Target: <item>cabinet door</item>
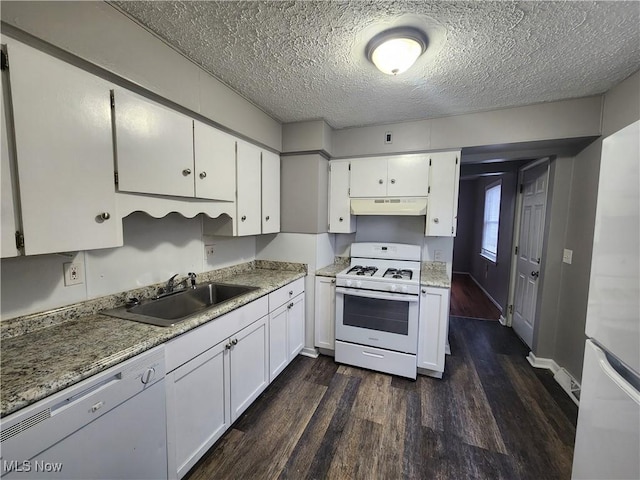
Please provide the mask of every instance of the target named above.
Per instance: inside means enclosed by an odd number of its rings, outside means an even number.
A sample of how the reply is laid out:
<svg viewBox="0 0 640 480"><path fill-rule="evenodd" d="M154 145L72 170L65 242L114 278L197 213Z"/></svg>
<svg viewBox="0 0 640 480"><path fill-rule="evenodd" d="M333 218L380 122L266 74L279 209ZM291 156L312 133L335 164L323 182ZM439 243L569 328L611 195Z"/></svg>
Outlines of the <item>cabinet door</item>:
<svg viewBox="0 0 640 480"><path fill-rule="evenodd" d="M355 232L355 216L351 217L350 208L349 185L350 172L349 168L350 162L346 161L331 161L329 175L329 233L351 233Z"/></svg>
<svg viewBox="0 0 640 480"><path fill-rule="evenodd" d="M118 187L120 191L189 197L194 197L193 128L193 119L131 93L116 88L114 96L115 139L118 176Z"/></svg>
<svg viewBox="0 0 640 480"><path fill-rule="evenodd" d="M273 381L276 377L287 365L289 361L287 334L287 327L288 321L287 316L288 310L287 305L283 305L269 314L269 357L270 381Z"/></svg>
<svg viewBox="0 0 640 480"><path fill-rule="evenodd" d="M260 394L269 383L269 368L268 315L241 330L231 338L232 346L230 350L231 415L231 422L235 421L244 411Z"/></svg>
<svg viewBox="0 0 640 480"><path fill-rule="evenodd" d="M111 123L110 84L82 70L17 42L8 44L9 70L14 119L16 156L23 230L25 238L25 254L38 254L112 247L122 245L122 230L116 215L116 204Z"/></svg>
<svg viewBox="0 0 640 480"><path fill-rule="evenodd" d="M262 151L262 197L261 201L262 205L262 234L273 233L280 232L280 159L279 155L266 151Z"/></svg>
<svg viewBox="0 0 640 480"><path fill-rule="evenodd" d="M437 372L435 376L440 377L444 370L445 354L445 346L447 342L448 330L449 290L443 288L421 287L419 319L418 362L418 367Z"/></svg>
<svg viewBox="0 0 640 480"><path fill-rule="evenodd" d="M242 141L238 141L237 148L237 207L236 232L237 236L261 234L261 150L257 147Z"/></svg>
<svg viewBox="0 0 640 480"><path fill-rule="evenodd" d="M199 198L212 199L224 201L235 201L236 185L236 138L226 133L204 124L198 121L194 121L194 166L195 196Z"/></svg>
<svg viewBox="0 0 640 480"><path fill-rule="evenodd" d="M288 355L289 363L304 348L305 336L305 311L304 292L296 297L287 305L288 339Z"/></svg>
<svg viewBox="0 0 640 480"><path fill-rule="evenodd" d="M425 155L401 155L388 158L388 172L387 195L391 197L424 197L428 195L429 157Z"/></svg>
<svg viewBox="0 0 640 480"><path fill-rule="evenodd" d="M321 348L331 350L335 350L335 278L323 277L316 277L315 303L315 346Z"/></svg>
<svg viewBox="0 0 640 480"><path fill-rule="evenodd" d="M377 158L355 159L351 160L350 193L350 197L385 197L387 194L387 157L375 157Z"/></svg>
<svg viewBox="0 0 640 480"><path fill-rule="evenodd" d="M171 433L169 440L170 455L175 451L175 462L178 478L184 475L224 432L230 424L229 395L229 378L227 374L227 363L226 342L222 342L167 375L167 411L168 429Z"/></svg>
<svg viewBox="0 0 640 480"><path fill-rule="evenodd" d="M0 142L1 164L1 170L0 175L1 187L0 191L1 197L1 234L0 245L2 258L11 257L15 257L20 253L16 246L15 234L18 228L16 211L15 184L15 176L13 168L13 161L9 141L7 116L10 112L8 100L8 89L5 87L6 77L4 70L2 73L1 94L1 138Z"/></svg>
<svg viewBox="0 0 640 480"><path fill-rule="evenodd" d="M457 220L457 214L459 179L459 152L444 152L431 154L429 178L429 193L426 229L426 236L455 236Z"/></svg>

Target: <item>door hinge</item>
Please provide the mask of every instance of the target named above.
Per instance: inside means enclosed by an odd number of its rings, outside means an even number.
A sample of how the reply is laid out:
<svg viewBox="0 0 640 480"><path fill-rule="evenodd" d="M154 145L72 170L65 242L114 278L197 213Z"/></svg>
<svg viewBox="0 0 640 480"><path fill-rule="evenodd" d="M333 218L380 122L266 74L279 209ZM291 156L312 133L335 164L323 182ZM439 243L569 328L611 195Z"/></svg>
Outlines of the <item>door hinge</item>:
<svg viewBox="0 0 640 480"><path fill-rule="evenodd" d="M429 185L428 188L428 194L430 194L431 187Z"/></svg>
<svg viewBox="0 0 640 480"><path fill-rule="evenodd" d="M348 196L350 196L350 188L348 188Z"/></svg>
<svg viewBox="0 0 640 480"><path fill-rule="evenodd" d="M15 236L16 244L16 248L19 249L23 249L24 247L24 234L19 231L16 231Z"/></svg>
<svg viewBox="0 0 640 480"><path fill-rule="evenodd" d="M430 157L429 162L429 166L433 165L432 164L432 161Z"/></svg>
<svg viewBox="0 0 640 480"><path fill-rule="evenodd" d="M8 55L3 49L1 52L0 50L0 69L3 71L8 69L9 68Z"/></svg>
<svg viewBox="0 0 640 480"><path fill-rule="evenodd" d="M457 156L456 157L455 164L457 165L459 160Z"/></svg>
<svg viewBox="0 0 640 480"><path fill-rule="evenodd" d="M115 185L118 185L119 183L119 179L118 172L116 171L114 171L114 179Z"/></svg>
<svg viewBox="0 0 640 480"><path fill-rule="evenodd" d="M348 166L348 170L351 171L351 165L349 162Z"/></svg>
<svg viewBox="0 0 640 480"><path fill-rule="evenodd" d="M519 189L519 193L521 193L522 194L524 189L524 185L522 184L520 184Z"/></svg>
<svg viewBox="0 0 640 480"><path fill-rule="evenodd" d="M511 305L513 304L509 305L509 314L513 315L513 305Z"/></svg>
<svg viewBox="0 0 640 480"><path fill-rule="evenodd" d="M452 227L451 229L451 233L453 236L454 232L454 227Z"/></svg>
<svg viewBox="0 0 640 480"><path fill-rule="evenodd" d="M517 255L519 250L518 251L518 246L516 246L515 249L515 255Z"/></svg>
<svg viewBox="0 0 640 480"><path fill-rule="evenodd" d="M113 89L110 93L110 104L112 109L116 108L115 107L115 100L114 93Z"/></svg>

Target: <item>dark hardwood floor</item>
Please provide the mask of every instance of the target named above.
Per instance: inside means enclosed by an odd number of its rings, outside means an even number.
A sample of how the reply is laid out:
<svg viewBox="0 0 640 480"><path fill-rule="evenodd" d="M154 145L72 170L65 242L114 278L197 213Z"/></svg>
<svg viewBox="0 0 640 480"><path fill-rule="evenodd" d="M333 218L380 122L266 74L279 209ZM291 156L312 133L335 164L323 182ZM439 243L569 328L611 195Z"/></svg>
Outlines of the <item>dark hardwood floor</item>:
<svg viewBox="0 0 640 480"><path fill-rule="evenodd" d="M188 474L188 480L219 479L401 479L570 479L577 409L547 371L532 368L525 359L528 350L512 331L498 323L451 317L449 335L452 355L447 356L443 380L420 376L417 381L335 364L331 357L322 356L316 359L299 356L290 365Z"/></svg>
<svg viewBox="0 0 640 480"><path fill-rule="evenodd" d="M451 286L450 315L456 316L489 320L499 320L501 312L482 290L468 274L454 273L453 272Z"/></svg>

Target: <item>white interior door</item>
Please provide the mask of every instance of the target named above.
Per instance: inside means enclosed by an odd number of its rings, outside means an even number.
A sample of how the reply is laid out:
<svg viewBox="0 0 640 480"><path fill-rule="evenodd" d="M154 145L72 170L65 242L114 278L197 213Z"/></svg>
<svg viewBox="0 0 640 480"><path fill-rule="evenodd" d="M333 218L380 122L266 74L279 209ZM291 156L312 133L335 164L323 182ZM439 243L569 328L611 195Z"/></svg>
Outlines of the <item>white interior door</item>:
<svg viewBox="0 0 640 480"><path fill-rule="evenodd" d="M522 196L516 274L513 320L513 328L530 348L532 344L536 309L536 302L540 272L542 246L543 240L548 178L548 164L546 163L524 172L522 183Z"/></svg>

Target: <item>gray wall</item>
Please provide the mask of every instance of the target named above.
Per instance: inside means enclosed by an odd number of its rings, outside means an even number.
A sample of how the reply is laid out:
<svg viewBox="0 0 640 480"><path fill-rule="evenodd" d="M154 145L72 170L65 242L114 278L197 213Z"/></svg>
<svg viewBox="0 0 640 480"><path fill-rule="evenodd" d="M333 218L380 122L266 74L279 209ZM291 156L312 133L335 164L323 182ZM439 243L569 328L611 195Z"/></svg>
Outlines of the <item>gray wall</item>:
<svg viewBox="0 0 640 480"><path fill-rule="evenodd" d="M517 185L517 173L510 172L497 176L482 177L476 181L475 200L476 211L474 223L474 231L471 255L471 274L500 307L504 311L508 298L509 281L512 255L513 228ZM501 191L500 220L498 236L498 257L496 263L491 262L480 256L479 252L481 251L485 187L501 179Z"/></svg>
<svg viewBox="0 0 640 480"><path fill-rule="evenodd" d="M550 208L551 212L542 298L539 305L536 333L534 340L534 354L553 359L575 377L581 379L585 340L584 332L591 261L602 140L597 140L573 158L560 158L555 161ZM613 133L640 118L640 73L637 72L605 95L602 124L603 137ZM571 265L561 263L563 247L573 250L573 260Z"/></svg>
<svg viewBox="0 0 640 480"><path fill-rule="evenodd" d="M456 236L454 240L453 261L453 271L458 272L471 273L475 229L476 203L476 180L460 180L459 191L458 215Z"/></svg>

